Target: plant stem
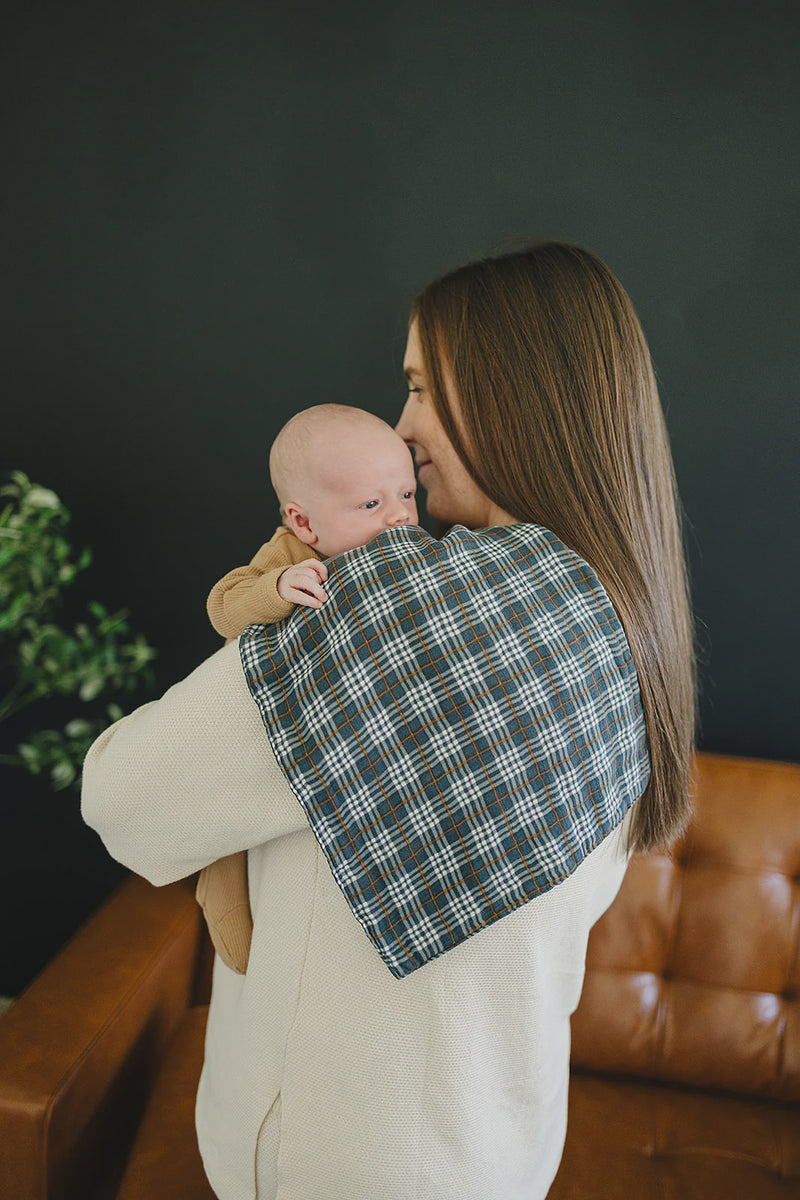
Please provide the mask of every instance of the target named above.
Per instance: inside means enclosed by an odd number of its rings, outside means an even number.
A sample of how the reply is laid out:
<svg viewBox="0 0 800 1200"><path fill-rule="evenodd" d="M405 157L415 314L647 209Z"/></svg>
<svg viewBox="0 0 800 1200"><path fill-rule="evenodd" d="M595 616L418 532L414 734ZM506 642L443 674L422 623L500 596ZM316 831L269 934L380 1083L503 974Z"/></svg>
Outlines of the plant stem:
<svg viewBox="0 0 800 1200"><path fill-rule="evenodd" d="M24 681L18 681L7 694L0 703L0 723L37 699L37 694L35 690L24 695Z"/></svg>

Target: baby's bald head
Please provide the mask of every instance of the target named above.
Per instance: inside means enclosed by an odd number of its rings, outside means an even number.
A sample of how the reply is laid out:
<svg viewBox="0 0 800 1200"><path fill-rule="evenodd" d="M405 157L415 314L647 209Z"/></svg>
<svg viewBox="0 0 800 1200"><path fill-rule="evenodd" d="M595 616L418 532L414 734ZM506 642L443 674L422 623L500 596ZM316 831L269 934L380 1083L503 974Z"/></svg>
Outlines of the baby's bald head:
<svg viewBox="0 0 800 1200"><path fill-rule="evenodd" d="M385 529L418 523L413 460L407 445L385 421L361 409L335 404L322 404L298 413L280 431L270 452L270 475L280 502L283 523L300 539L325 558L365 544Z"/></svg>
<svg viewBox="0 0 800 1200"><path fill-rule="evenodd" d="M357 468L363 445L398 437L388 424L373 414L354 407L330 403L325 403L303 410L291 418L278 433L270 451L269 466L271 481L283 511L289 499L308 507L321 489L336 484L336 479L353 467Z"/></svg>

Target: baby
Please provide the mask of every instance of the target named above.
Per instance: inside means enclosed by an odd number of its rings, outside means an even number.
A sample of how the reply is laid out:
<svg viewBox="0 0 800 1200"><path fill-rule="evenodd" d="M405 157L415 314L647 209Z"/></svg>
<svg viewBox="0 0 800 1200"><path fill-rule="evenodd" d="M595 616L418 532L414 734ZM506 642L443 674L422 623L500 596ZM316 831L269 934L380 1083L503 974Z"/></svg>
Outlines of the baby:
<svg viewBox="0 0 800 1200"><path fill-rule="evenodd" d="M328 598L324 588L328 570L322 560L366 543L382 531L400 525L417 524L416 483L412 458L408 447L387 423L362 409L326 403L297 413L281 430L273 443L269 461L270 477L279 501L283 521L269 542L262 546L248 565L233 570L214 586L206 604L213 627L225 638L237 638L250 623L275 623L287 617L297 603L319 609ZM196 891L217 953L232 970L243 974L247 966L252 928L247 886L247 855L243 852L218 861L201 871Z"/></svg>

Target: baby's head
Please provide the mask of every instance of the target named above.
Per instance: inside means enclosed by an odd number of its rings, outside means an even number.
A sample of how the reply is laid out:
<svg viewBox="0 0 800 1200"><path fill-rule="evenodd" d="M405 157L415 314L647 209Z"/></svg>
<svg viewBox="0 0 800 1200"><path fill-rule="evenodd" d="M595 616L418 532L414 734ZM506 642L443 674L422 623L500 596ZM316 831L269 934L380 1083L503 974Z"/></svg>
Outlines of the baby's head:
<svg viewBox="0 0 800 1200"><path fill-rule="evenodd" d="M326 558L366 543L385 529L401 525L417 524L416 483L410 449L386 422L364 410L336 404L322 404L297 413L281 430L272 445L269 464L272 483L279 500L284 523L301 540Z"/></svg>

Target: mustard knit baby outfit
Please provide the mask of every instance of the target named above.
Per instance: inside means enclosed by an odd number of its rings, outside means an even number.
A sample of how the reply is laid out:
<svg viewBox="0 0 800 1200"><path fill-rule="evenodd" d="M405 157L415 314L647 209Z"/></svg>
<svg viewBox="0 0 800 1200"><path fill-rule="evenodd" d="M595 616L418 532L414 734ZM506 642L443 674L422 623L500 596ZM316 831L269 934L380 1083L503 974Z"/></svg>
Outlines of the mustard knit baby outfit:
<svg viewBox="0 0 800 1200"><path fill-rule="evenodd" d="M207 600L207 611L212 624L218 633L227 639L237 638L250 624L272 624L287 618L295 606L281 598L277 590L278 578L286 568L311 558L322 558L312 548L302 542L284 526L280 526L269 541L262 546L247 566L234 569L223 577L212 589ZM200 872L196 890L196 898L202 909L215 950L228 967L240 975L246 972L253 929L248 890L246 852L238 852L209 865Z"/></svg>

